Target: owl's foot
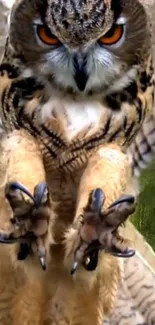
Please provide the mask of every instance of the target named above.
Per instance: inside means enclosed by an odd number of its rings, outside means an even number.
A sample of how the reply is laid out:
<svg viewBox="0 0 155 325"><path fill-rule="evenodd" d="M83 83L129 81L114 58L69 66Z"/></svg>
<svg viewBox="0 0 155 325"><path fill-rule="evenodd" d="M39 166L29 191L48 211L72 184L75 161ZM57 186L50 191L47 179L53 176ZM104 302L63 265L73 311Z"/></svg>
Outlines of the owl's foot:
<svg viewBox="0 0 155 325"><path fill-rule="evenodd" d="M100 249L104 250L109 253L115 256L122 257L130 257L134 255L135 251L131 247L131 242L128 240L121 237L118 232L118 227L125 222L129 215L135 211L135 200L133 196L123 196L118 200L113 203L108 209L103 212L101 210L104 204L105 198L103 191L100 189L96 189L90 194L87 206L84 208L84 212L80 219L81 225L79 230L78 239L78 243L75 250L74 257L74 261L71 272L73 274L78 266L82 263L87 270L93 270L96 268L98 261L98 253Z"/></svg>
<svg viewBox="0 0 155 325"><path fill-rule="evenodd" d="M47 187L45 183L41 183L36 186L34 190L34 196L20 183L13 182L7 184L5 189L5 193L7 200L8 200L12 210L12 216L10 220L10 225L7 231L0 230L0 243L8 243L20 242L20 250L18 255L18 259L24 259L32 252L37 255L44 270L46 267L46 258L45 239L47 234L49 218L50 214L49 203L49 195Z"/></svg>

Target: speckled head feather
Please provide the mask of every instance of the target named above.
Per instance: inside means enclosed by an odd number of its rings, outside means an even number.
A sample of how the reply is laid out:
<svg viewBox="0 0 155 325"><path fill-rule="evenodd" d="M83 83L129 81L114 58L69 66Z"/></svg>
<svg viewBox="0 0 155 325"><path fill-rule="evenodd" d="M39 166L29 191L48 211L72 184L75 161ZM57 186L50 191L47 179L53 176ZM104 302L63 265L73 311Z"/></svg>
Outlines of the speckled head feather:
<svg viewBox="0 0 155 325"><path fill-rule="evenodd" d="M121 12L120 0L110 1L99 0L95 1L89 0L57 0L59 1L52 0L48 0L48 4L47 15L46 21L49 26L52 26L52 31L59 34L59 37L64 41L68 38L70 41L70 45L73 44L74 45L85 44L85 42L90 41L103 34L103 31L106 32L112 24L114 20L118 18Z"/></svg>
<svg viewBox="0 0 155 325"><path fill-rule="evenodd" d="M111 93L111 87L121 89L129 83L136 75L134 72L137 66L141 66L150 53L150 36L147 16L142 4L137 0L34 0L17 0L12 11L10 23L10 43L16 54L33 73L44 79L51 80L53 85L65 91L68 89L74 92L98 93L107 91ZM123 26L123 32L120 38L113 44L105 44L100 42L100 39L109 33L108 38L117 26ZM49 38L54 36L58 43L53 45L44 43L38 34L40 26L44 28Z"/></svg>

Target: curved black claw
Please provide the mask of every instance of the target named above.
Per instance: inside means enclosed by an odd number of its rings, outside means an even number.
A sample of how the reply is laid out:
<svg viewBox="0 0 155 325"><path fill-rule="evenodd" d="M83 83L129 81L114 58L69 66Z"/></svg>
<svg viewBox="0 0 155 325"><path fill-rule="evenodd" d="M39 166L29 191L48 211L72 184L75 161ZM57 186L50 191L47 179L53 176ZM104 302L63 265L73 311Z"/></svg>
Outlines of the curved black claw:
<svg viewBox="0 0 155 325"><path fill-rule="evenodd" d="M105 200L105 196L103 190L99 188L98 188L94 190L93 190L91 194L91 206L92 210L99 214L100 216L102 206L103 206Z"/></svg>
<svg viewBox="0 0 155 325"><path fill-rule="evenodd" d="M30 245L27 243L21 243L20 245L20 249L18 253L17 259L20 260L25 260L30 253Z"/></svg>
<svg viewBox="0 0 155 325"><path fill-rule="evenodd" d="M0 236L0 243L5 244L13 244L17 242L17 238L12 238L11 236L7 238L5 237Z"/></svg>
<svg viewBox="0 0 155 325"><path fill-rule="evenodd" d="M42 201L44 197L47 193L48 192L46 183L43 182L38 184L35 189L34 197L28 190L28 189L18 182L11 182L7 185L6 192L6 197L9 197L8 191L8 187L10 191L19 190L28 196L34 202L37 207L40 207L42 203Z"/></svg>
<svg viewBox="0 0 155 325"><path fill-rule="evenodd" d="M96 269L98 262L98 257L99 249L93 249L92 251L85 255L85 256L82 264L87 271L94 271ZM73 275L77 269L80 264L76 261L75 261L72 266L71 271L71 275Z"/></svg>
<svg viewBox="0 0 155 325"><path fill-rule="evenodd" d="M100 249L102 249L101 245L99 244L100 243L96 244L96 249L94 244L94 247L84 258L83 264L84 268L88 271L94 271L96 269L98 262L98 254ZM112 254L114 256L122 258L129 258L134 256L135 254L135 250L131 249L127 250L123 252L114 247L113 248L109 250L104 250L108 253Z"/></svg>
<svg viewBox="0 0 155 325"><path fill-rule="evenodd" d="M123 252L118 249L119 248L113 247L109 249L105 249L106 252L112 254L113 256L125 258L129 258L135 255L135 250L133 249L129 249ZM93 243L89 245L85 255L85 258L89 257L89 255L93 254L94 251L98 251L104 249L100 243L98 242L100 241L94 241ZM87 260L88 262L88 259Z"/></svg>
<svg viewBox="0 0 155 325"><path fill-rule="evenodd" d="M109 209L116 206L117 205L122 203L126 203L133 204L135 201L135 197L131 195L125 195L123 196L119 199L117 200L109 206Z"/></svg>
<svg viewBox="0 0 155 325"><path fill-rule="evenodd" d="M24 193L30 198L31 198L34 203L35 201L33 196L28 190L28 189L21 184L17 182L10 182L7 186L5 191L6 193L6 197L9 198L8 189L13 191L15 190L19 190Z"/></svg>
<svg viewBox="0 0 155 325"><path fill-rule="evenodd" d="M75 261L72 266L71 269L70 273L72 274L70 275L73 275L77 269L80 264L76 261Z"/></svg>
<svg viewBox="0 0 155 325"><path fill-rule="evenodd" d="M8 237L5 236L7 235L2 236L1 234L0 237L0 243L8 244L12 244L16 243L20 241L22 242L24 240L31 239L33 238L34 240L34 236L30 233L27 234L27 235L16 237L12 237L11 235Z"/></svg>
<svg viewBox="0 0 155 325"><path fill-rule="evenodd" d="M20 245L20 249L18 253L17 259L20 260L25 260L27 257L31 252L31 247L30 243L24 242L23 241ZM39 261L41 266L43 270L46 270L46 255L42 256L39 256Z"/></svg>
<svg viewBox="0 0 155 325"><path fill-rule="evenodd" d="M99 250L101 250L105 248L97 241L94 241L93 243L89 245L84 258L83 265L86 268L84 269L91 271L96 269L98 261L98 256ZM121 252L118 248L114 247L110 248L112 249L105 249L105 250L106 252L111 254L114 256L124 258L129 258L134 256L135 254L135 250L133 249L129 249L125 251Z"/></svg>
<svg viewBox="0 0 155 325"><path fill-rule="evenodd" d="M45 271L46 269L46 256L42 256L40 257L39 258L40 264L43 270Z"/></svg>
<svg viewBox="0 0 155 325"><path fill-rule="evenodd" d="M98 257L99 249L96 249L92 250L89 254L85 256L83 263L84 268L88 271L94 271L96 268L98 264Z"/></svg>
<svg viewBox="0 0 155 325"><path fill-rule="evenodd" d="M34 193L35 191L34 196L34 200L38 208L39 207L40 207L43 202L45 197L47 198L48 191L46 183L42 182L43 183L39 183L36 187Z"/></svg>
<svg viewBox="0 0 155 325"><path fill-rule="evenodd" d="M110 253L114 256L118 257L127 258L133 257L135 254L135 250L131 249L127 250L123 252L120 251L114 247L112 250L109 250L109 254Z"/></svg>

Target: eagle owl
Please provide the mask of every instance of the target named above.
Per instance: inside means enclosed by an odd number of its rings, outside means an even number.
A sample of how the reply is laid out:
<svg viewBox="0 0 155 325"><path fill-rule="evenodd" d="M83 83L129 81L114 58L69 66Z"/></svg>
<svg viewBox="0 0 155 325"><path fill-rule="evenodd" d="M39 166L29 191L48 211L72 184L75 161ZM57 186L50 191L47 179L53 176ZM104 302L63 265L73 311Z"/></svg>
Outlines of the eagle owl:
<svg viewBox="0 0 155 325"><path fill-rule="evenodd" d="M117 291L122 274L122 261L115 256L131 256L133 252L119 234L118 227L134 211L135 203L131 181L132 177L132 165L126 152L143 125L144 120L152 112L154 84L152 60L150 23L143 5L137 0L46 0L16 0L11 13L9 33L0 69L1 116L5 130L0 143L1 149L0 175L1 181L1 203L0 242L14 244L1 250L1 257L5 256L5 263L1 270L1 288L4 293L1 301L9 299L11 305L0 303L0 313L3 325L7 324L7 319L11 319L12 324L21 324L25 318L25 324L95 324L101 324L104 318L114 307ZM38 258L44 268L48 267L45 273L38 266ZM10 285L5 290L3 285L9 281ZM18 276L22 267L22 276ZM24 287L25 293L21 292Z"/></svg>

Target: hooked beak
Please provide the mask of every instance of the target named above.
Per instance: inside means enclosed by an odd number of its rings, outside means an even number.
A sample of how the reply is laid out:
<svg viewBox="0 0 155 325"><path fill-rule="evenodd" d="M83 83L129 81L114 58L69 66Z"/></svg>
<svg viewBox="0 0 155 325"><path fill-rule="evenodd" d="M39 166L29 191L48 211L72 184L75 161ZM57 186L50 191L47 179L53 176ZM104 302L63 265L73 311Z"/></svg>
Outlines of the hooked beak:
<svg viewBox="0 0 155 325"><path fill-rule="evenodd" d="M86 71L86 56L84 55L75 54L73 57L74 71L75 71L74 76L75 81L78 88L81 92L84 91L88 80L88 75Z"/></svg>

